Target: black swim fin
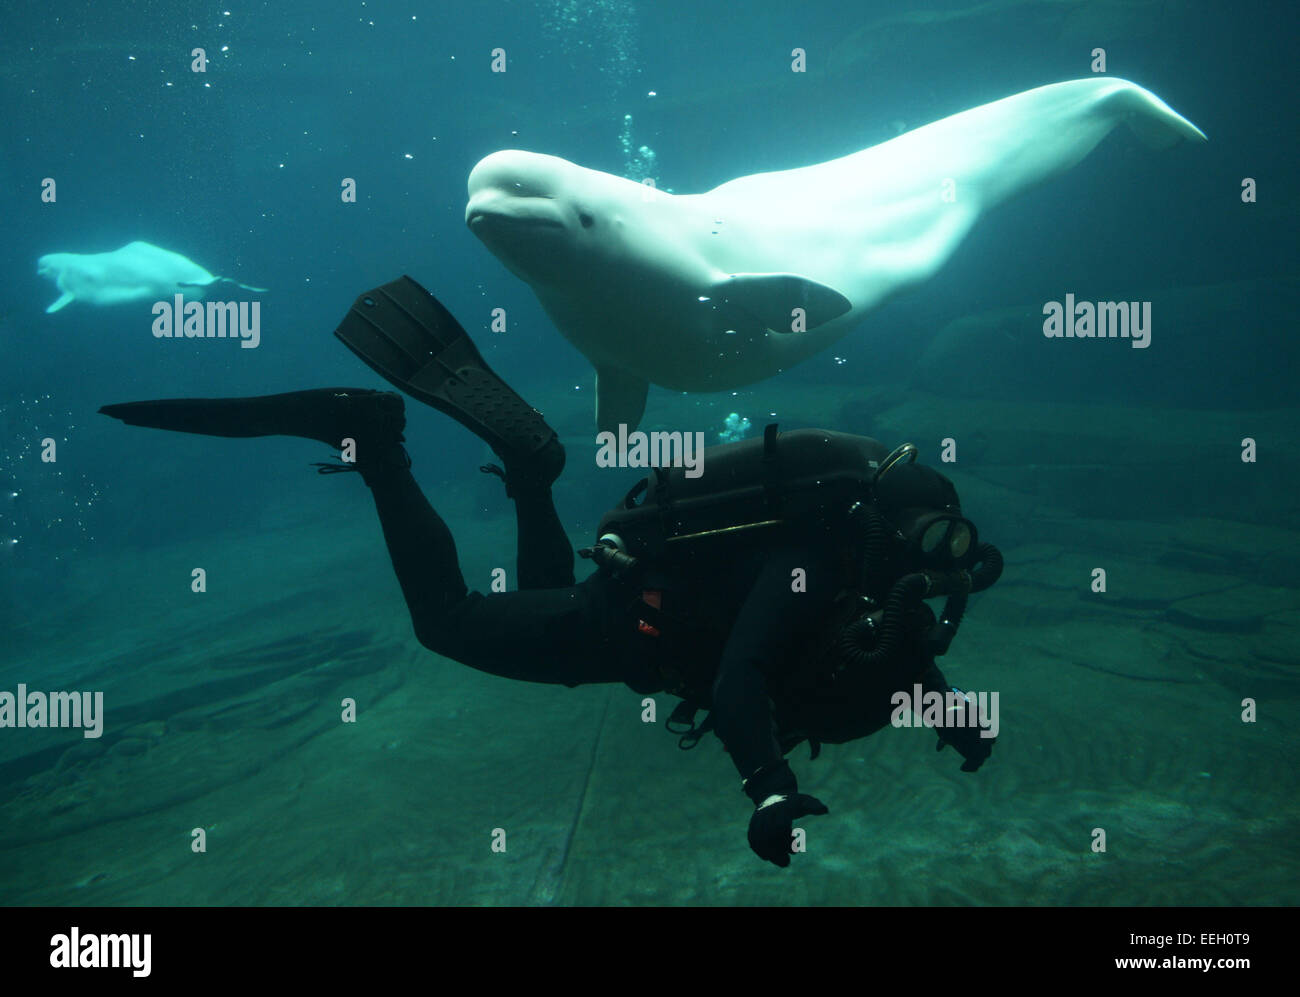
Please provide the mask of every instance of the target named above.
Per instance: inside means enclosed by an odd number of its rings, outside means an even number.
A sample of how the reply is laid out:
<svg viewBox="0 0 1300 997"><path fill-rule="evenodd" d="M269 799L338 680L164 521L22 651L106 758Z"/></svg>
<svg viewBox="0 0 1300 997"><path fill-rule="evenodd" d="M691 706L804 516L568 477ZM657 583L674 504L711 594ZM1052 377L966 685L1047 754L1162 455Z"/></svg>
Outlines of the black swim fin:
<svg viewBox="0 0 1300 997"><path fill-rule="evenodd" d="M303 437L337 447L345 437L381 445L402 442L405 417L402 397L391 392L352 388L323 388L252 397L168 399L112 404L98 410L129 425L205 435L240 438L280 435Z"/></svg>
<svg viewBox="0 0 1300 997"><path fill-rule="evenodd" d="M491 370L461 325L437 299L408 275L360 295L334 334L365 363L403 392L449 415L487 443L507 463L507 472L552 481L563 467L563 450L555 433L536 409L529 405Z"/></svg>

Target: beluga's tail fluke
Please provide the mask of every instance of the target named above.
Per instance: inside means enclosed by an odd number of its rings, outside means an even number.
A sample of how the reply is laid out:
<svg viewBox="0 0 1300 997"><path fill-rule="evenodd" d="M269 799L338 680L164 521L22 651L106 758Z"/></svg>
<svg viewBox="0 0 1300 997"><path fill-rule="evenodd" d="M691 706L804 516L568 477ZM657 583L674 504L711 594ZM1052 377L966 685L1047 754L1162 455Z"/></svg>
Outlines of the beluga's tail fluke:
<svg viewBox="0 0 1300 997"><path fill-rule="evenodd" d="M229 284L240 289L255 293L267 293L270 289L245 284L237 281L232 278L218 276L215 282L219 282Z"/></svg>
<svg viewBox="0 0 1300 997"><path fill-rule="evenodd" d="M1160 98L1153 93L1126 80L1114 80L1118 87L1113 98L1119 106L1130 109L1126 122L1141 141L1149 147L1156 149L1168 148L1182 140L1207 141L1207 137L1195 124L1176 112Z"/></svg>

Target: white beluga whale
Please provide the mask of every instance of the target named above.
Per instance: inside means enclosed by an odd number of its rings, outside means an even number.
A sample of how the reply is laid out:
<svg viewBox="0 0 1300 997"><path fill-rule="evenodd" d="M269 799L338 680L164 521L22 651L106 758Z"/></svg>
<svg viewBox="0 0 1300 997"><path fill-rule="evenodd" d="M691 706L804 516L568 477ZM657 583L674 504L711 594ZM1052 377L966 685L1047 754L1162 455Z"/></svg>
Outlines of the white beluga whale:
<svg viewBox="0 0 1300 997"><path fill-rule="evenodd" d="M102 306L144 300L155 301L181 293L199 299L215 284L229 284L244 290L261 293L267 289L253 287L213 274L180 254L140 241L134 241L112 252L93 254L55 253L41 256L38 261L38 273L55 281L61 296L45 310L52 314L74 301Z"/></svg>
<svg viewBox="0 0 1300 997"><path fill-rule="evenodd" d="M845 157L801 168L741 177L699 195L675 195L547 155L509 149L489 155L475 166L468 180L467 225L510 271L528 283L559 330L597 369L597 428L635 427L643 415L648 383L687 392L721 391L747 385L785 370L831 345L885 299L936 274L983 212L1016 193L1077 164L1116 126L1126 122L1148 144L1160 148L1184 139L1205 140L1203 132L1153 94L1129 81L1102 77L1044 86L962 112Z"/></svg>

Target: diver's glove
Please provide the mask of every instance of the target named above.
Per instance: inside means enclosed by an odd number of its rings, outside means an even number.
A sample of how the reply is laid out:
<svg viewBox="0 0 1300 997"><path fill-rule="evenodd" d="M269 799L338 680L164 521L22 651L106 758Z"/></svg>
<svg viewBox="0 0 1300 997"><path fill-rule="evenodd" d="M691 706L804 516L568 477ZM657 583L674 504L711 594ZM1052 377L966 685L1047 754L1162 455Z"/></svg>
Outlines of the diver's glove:
<svg viewBox="0 0 1300 997"><path fill-rule="evenodd" d="M830 811L823 803L812 796L798 793L796 777L784 759L775 764L762 767L742 783L744 790L756 806L749 823L748 838L752 850L760 857L780 867L787 867L790 863L794 821L807 815L824 815Z"/></svg>
<svg viewBox="0 0 1300 997"><path fill-rule="evenodd" d="M938 735L937 751L941 751L946 745L950 744L965 758L960 770L974 773L990 756L995 737L985 737L980 733L989 729L988 719L980 716L977 701L953 687L953 692L966 697L968 704L965 720L966 726L955 726L951 724L935 728Z"/></svg>

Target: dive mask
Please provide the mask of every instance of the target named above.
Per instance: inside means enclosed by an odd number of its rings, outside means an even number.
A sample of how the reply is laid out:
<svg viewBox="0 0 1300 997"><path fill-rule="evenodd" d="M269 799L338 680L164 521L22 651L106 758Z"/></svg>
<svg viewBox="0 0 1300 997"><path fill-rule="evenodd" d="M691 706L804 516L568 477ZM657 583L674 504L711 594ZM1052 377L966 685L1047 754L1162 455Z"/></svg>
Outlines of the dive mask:
<svg viewBox="0 0 1300 997"><path fill-rule="evenodd" d="M889 455L879 468L873 481L873 491L880 511L897 529L906 542L906 561L910 567L946 570L959 570L971 566L979 544L975 525L962 516L958 496L951 481L935 469L915 463L916 447L906 444Z"/></svg>
<svg viewBox="0 0 1300 997"><path fill-rule="evenodd" d="M956 513L946 510L909 509L903 511L901 516L895 520L906 540L908 562L914 566L946 570L955 570L969 567L978 544L977 532L973 523Z"/></svg>

